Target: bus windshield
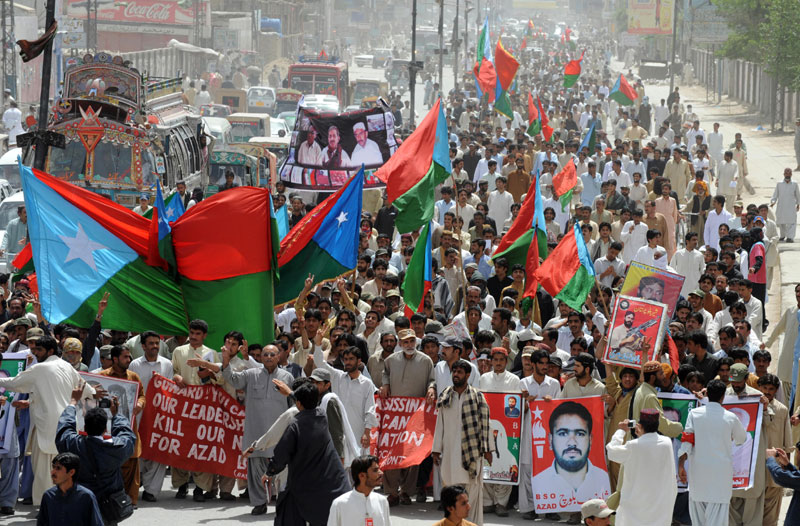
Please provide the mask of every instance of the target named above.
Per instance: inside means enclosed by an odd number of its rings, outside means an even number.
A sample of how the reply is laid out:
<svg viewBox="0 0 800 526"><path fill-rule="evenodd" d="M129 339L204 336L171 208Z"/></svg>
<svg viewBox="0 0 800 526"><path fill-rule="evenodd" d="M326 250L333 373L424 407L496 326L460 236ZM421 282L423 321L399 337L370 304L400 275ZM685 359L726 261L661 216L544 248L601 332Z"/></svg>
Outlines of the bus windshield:
<svg viewBox="0 0 800 526"><path fill-rule="evenodd" d="M64 180L74 182L83 181L86 162L86 151L83 145L79 140L67 142L65 149L54 148L50 148L47 169L49 173L58 178Z"/></svg>

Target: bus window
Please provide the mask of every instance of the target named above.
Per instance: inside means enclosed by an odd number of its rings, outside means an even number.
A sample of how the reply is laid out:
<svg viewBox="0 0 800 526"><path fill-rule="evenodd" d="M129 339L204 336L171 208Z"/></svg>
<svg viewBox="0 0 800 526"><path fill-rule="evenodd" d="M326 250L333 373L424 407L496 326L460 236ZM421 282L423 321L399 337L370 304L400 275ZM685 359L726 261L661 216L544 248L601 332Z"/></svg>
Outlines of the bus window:
<svg viewBox="0 0 800 526"><path fill-rule="evenodd" d="M315 76L314 90L314 94L338 95L338 78L334 75L327 75L319 74Z"/></svg>
<svg viewBox="0 0 800 526"><path fill-rule="evenodd" d="M94 153L94 172L93 176L98 176L103 179L116 182L135 183L131 178L131 149L126 146L105 141L101 141L95 148Z"/></svg>
<svg viewBox="0 0 800 526"><path fill-rule="evenodd" d="M294 74L292 77L291 88L301 92L305 94L310 94L313 92L314 78L313 74Z"/></svg>
<svg viewBox="0 0 800 526"><path fill-rule="evenodd" d="M73 182L82 181L84 178L86 163L86 151L82 143L77 141L66 142L66 149L49 148L48 172L54 176L60 179Z"/></svg>

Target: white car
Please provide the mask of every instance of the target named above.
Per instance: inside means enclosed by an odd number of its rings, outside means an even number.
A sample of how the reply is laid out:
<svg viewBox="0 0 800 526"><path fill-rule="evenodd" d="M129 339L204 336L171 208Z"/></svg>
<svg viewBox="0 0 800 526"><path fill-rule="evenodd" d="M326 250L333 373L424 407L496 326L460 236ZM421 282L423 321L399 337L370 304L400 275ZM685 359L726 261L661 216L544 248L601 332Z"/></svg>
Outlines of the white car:
<svg viewBox="0 0 800 526"><path fill-rule="evenodd" d="M10 221L18 216L17 210L19 206L24 205L24 199L23 192L20 191L4 199L0 204L0 241L5 234L7 226ZM9 247L0 259L0 272L8 272L10 265L16 255L24 247Z"/></svg>
<svg viewBox="0 0 800 526"><path fill-rule="evenodd" d="M206 132L214 138L215 142L215 148L220 148L233 142L231 131L233 127L227 119L219 117L202 117Z"/></svg>
<svg viewBox="0 0 800 526"><path fill-rule="evenodd" d="M272 114L275 110L276 104L276 96L274 88L263 86L252 86L247 91L247 111L251 113L268 113Z"/></svg>
<svg viewBox="0 0 800 526"><path fill-rule="evenodd" d="M18 162L18 158L23 156L22 148L12 148L0 157L0 179L8 182L15 192L21 190L21 180ZM0 193L0 200L5 199L6 195Z"/></svg>
<svg viewBox="0 0 800 526"><path fill-rule="evenodd" d="M314 109L320 112L333 113L339 113L339 101L337 97L332 95L305 95L303 101L304 108L305 107Z"/></svg>
<svg viewBox="0 0 800 526"><path fill-rule="evenodd" d="M354 62L356 66L363 67L368 67L372 66L374 58L372 54L364 54L360 55L356 55L354 58Z"/></svg>

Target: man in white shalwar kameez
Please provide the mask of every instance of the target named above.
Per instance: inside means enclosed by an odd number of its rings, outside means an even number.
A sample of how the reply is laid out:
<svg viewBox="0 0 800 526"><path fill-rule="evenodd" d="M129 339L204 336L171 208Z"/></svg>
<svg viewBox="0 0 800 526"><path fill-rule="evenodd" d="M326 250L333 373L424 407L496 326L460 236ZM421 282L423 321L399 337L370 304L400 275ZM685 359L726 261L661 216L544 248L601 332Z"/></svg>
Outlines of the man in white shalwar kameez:
<svg viewBox="0 0 800 526"><path fill-rule="evenodd" d="M784 179L776 185L771 201L770 206L773 207L777 204L776 217L776 222L780 230L780 241L786 240L792 242L795 236L797 220L797 212L800 211L800 188L797 183L791 180L792 172L791 168L784 168Z"/></svg>
<svg viewBox="0 0 800 526"><path fill-rule="evenodd" d="M624 442L628 429L628 419L620 423L611 440L606 446L608 459L624 466L625 474L620 491L620 502L616 512L616 526L669 526L672 521L673 508L677 494L677 484L672 443L670 438L658 434L660 412L655 409L642 409L636 428L638 438Z"/></svg>
<svg viewBox="0 0 800 526"><path fill-rule="evenodd" d="M479 385L482 392L503 392L516 393L520 392L520 378L506 370L508 358L508 351L502 347L495 347L491 349L492 365L492 371L485 373L481 376ZM484 497L494 508L495 513L500 517L504 517L508 515L507 507L512 487L506 484L492 484L488 483L483 485Z"/></svg>
<svg viewBox="0 0 800 526"><path fill-rule="evenodd" d="M459 359L451 366L452 374L452 386L446 388L438 399L437 405L438 409L432 453L435 464L440 466L441 477L444 486L463 485L469 497L470 510L468 519L477 524L483 524L482 461L484 457L491 464L488 406L479 390L469 385L468 378L472 373L472 368L469 362ZM470 436L465 436L465 418L469 414L468 428ZM461 445L467 443L467 452Z"/></svg>
<svg viewBox="0 0 800 526"><path fill-rule="evenodd" d="M726 386L721 380L713 380L707 385L708 405L691 410L684 429L683 442L679 451L679 473L682 482L687 483L685 464L687 457L690 461L688 475L690 512L692 523L705 526L727 526L729 522L729 510L732 493L732 484L721 482L733 480L732 442L737 445L743 444L748 436L742 424L735 414L726 410L720 405L724 398Z"/></svg>

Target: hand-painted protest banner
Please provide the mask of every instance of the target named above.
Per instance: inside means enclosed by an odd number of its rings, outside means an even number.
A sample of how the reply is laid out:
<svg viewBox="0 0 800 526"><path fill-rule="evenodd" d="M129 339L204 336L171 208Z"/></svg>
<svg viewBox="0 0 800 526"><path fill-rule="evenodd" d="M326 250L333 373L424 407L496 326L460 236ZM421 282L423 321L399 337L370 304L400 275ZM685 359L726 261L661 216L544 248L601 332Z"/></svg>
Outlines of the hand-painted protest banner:
<svg viewBox="0 0 800 526"><path fill-rule="evenodd" d="M726 396L722 405L725 409L732 412L738 417L747 433L747 438L744 444L738 446L734 444L732 453L733 459L733 475L732 488L744 490L753 488L762 424L763 407L760 402L760 397L756 396L738 398L733 396Z"/></svg>
<svg viewBox="0 0 800 526"><path fill-rule="evenodd" d="M660 350L666 321L666 306L662 303L622 295L617 297L612 320L609 330L608 342L602 359L604 363L637 369L641 369L642 365L650 360L654 360Z"/></svg>
<svg viewBox="0 0 800 526"><path fill-rule="evenodd" d="M0 396L5 399L5 403L0 407L0 454L8 454L11 444L6 445L6 438L11 436L11 434L16 433L15 418L16 409L13 407L12 403L17 400L17 394L0 387ZM5 378L15 377L25 370L27 363L27 358L32 355L21 353L3 353L0 365L0 377Z"/></svg>
<svg viewBox="0 0 800 526"><path fill-rule="evenodd" d="M691 394L659 392L658 397L662 406L664 416L669 420L675 422L680 422L684 428L690 411L698 406L699 401L695 395ZM676 470L676 476L678 473L678 451L681 445L680 437L672 439ZM684 492L688 490L688 485L681 482L679 476L677 476L677 483L679 492ZM688 468L689 460L687 459L685 468L688 474Z"/></svg>
<svg viewBox="0 0 800 526"><path fill-rule="evenodd" d="M604 404L600 396L593 396L571 399L529 401L532 435L532 488L536 513L579 512L582 502L597 498L605 500L610 496L610 487L604 452Z"/></svg>
<svg viewBox="0 0 800 526"><path fill-rule="evenodd" d="M490 434L489 438L492 461L491 465L484 464L483 471L483 481L500 484L519 485L519 464L522 424L522 399L520 393L506 393L484 392L483 395L489 407L490 423Z"/></svg>
<svg viewBox="0 0 800 526"><path fill-rule="evenodd" d="M118 413L131 422L139 395L139 382L131 381L93 373L81 372L80 377L95 389L100 388L106 391L109 400L115 396L118 400L119 406ZM79 432L84 432L84 417L89 409L99 406L99 400L92 398L86 398L78 402L76 414L76 427ZM106 407L105 411L108 417L106 436L110 436L111 430L111 411Z"/></svg>
<svg viewBox="0 0 800 526"><path fill-rule="evenodd" d="M376 396L376 408L379 426L371 430L371 453L379 458L381 470L406 468L417 465L425 459L432 451L437 412L435 404L427 404L425 398L409 397L389 397L385 399Z"/></svg>
<svg viewBox="0 0 800 526"><path fill-rule="evenodd" d="M244 407L217 385L191 386L181 389L171 380L159 375L153 375L146 391L146 409L143 413L139 429L142 445L142 457L188 471L198 471L236 478L246 479L247 468L246 461L241 457L244 420Z"/></svg>
<svg viewBox="0 0 800 526"><path fill-rule="evenodd" d="M291 136L288 155L280 169L280 178L288 187L335 191L364 165L365 187L379 187L385 184L373 175L397 149L393 113L381 99L376 107L342 114L321 113L311 108L299 107L294 131Z"/></svg>
<svg viewBox="0 0 800 526"><path fill-rule="evenodd" d="M664 303L667 307L667 314L668 320L672 317L686 277L634 261L630 265L619 294L657 302Z"/></svg>

